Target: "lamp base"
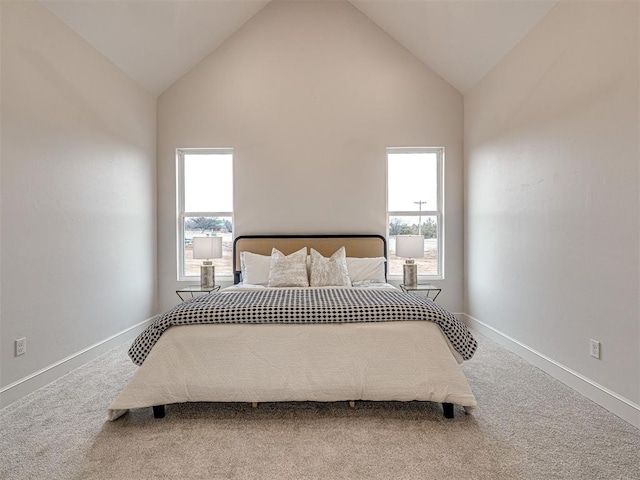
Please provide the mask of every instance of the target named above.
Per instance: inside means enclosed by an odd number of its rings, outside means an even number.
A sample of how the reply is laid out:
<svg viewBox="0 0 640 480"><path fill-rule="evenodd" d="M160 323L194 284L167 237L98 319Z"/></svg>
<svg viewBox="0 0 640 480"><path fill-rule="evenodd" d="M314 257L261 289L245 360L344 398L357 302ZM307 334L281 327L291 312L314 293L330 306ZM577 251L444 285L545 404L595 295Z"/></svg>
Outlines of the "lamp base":
<svg viewBox="0 0 640 480"><path fill-rule="evenodd" d="M210 288L214 287L215 283L214 279L215 277L215 268L211 261L204 261L200 268L201 288Z"/></svg>
<svg viewBox="0 0 640 480"><path fill-rule="evenodd" d="M405 264L403 264L403 282L405 286L411 287L415 287L417 284L417 264L415 264L413 260L407 260Z"/></svg>

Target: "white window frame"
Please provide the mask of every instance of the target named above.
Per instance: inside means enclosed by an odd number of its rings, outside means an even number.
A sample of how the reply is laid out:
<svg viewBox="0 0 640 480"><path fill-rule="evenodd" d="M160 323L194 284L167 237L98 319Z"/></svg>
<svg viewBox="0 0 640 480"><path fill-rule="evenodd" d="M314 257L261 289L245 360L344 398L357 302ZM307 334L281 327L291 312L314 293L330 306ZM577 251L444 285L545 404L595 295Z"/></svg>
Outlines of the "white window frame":
<svg viewBox="0 0 640 480"><path fill-rule="evenodd" d="M192 281L200 279L200 275L185 275L185 266L184 262L185 254L184 222L187 217L232 217L232 224L234 221L233 211L229 212L185 212L184 160L185 154L199 154L203 155L217 154L221 155L232 154L232 178L233 176L233 159L234 149L230 147L219 147L214 148L176 148L177 186L177 216L176 220L177 234L177 277L178 281ZM221 277L225 279L233 276L216 274L216 277Z"/></svg>
<svg viewBox="0 0 640 480"><path fill-rule="evenodd" d="M387 190L386 194L387 214L386 220L387 238L389 240L389 223L390 217L399 216L417 216L420 214L415 211L389 211L389 204L388 172L389 166L389 154L406 154L417 153L436 154L437 160L437 210L424 210L419 213L424 217L436 217L437 227L438 230L437 235L438 263L437 274L431 275L419 274L419 279L430 280L444 280L444 233L445 229L444 200L444 165L445 151L444 147L387 147L386 152L386 179ZM403 275L389 275L389 278L394 280L401 279Z"/></svg>

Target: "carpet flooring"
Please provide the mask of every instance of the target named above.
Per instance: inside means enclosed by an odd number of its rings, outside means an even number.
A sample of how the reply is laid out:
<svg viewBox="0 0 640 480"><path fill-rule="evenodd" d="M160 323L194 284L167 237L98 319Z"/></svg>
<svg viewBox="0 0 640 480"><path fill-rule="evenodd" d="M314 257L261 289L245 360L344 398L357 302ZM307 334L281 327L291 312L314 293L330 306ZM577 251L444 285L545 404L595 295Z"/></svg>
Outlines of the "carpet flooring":
<svg viewBox="0 0 640 480"><path fill-rule="evenodd" d="M249 404L188 404L168 406L166 419L154 420L151 409L134 410L115 422L106 422L106 410L136 369L126 355L127 344L117 348L47 386L0 410L0 479L129 480L156 479L488 479L640 479L640 431L478 333L479 352L462 366L480 406L467 415L461 407L456 407L454 420L443 419L441 405L416 402L357 402L354 410L345 403L266 403L253 410Z"/></svg>

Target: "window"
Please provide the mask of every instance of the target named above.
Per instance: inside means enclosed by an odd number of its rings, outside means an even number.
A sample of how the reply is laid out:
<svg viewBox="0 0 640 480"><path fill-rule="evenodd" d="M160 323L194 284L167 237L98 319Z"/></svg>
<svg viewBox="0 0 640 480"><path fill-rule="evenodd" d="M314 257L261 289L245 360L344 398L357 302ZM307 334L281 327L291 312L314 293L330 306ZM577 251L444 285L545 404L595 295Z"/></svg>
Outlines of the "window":
<svg viewBox="0 0 640 480"><path fill-rule="evenodd" d="M193 260L193 238L197 236L222 236L223 258L212 259L216 276L232 276L233 206L233 148L213 148L211 149L177 149L178 185L178 280L193 280L199 277L202 260Z"/></svg>
<svg viewBox="0 0 640 480"><path fill-rule="evenodd" d="M405 260L395 256L395 241L397 235L422 235L424 239L424 257L415 259L418 269L418 275L434 278L443 278L443 174L444 149L440 147L387 148L387 214L389 246L389 256L388 273L392 276L399 276L403 274L402 266Z"/></svg>

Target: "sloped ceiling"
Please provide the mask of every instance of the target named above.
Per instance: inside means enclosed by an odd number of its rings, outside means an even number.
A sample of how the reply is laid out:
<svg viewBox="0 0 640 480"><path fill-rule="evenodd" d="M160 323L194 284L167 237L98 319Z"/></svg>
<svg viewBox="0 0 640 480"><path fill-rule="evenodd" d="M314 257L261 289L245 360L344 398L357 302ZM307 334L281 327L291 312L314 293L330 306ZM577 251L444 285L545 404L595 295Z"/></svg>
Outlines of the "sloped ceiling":
<svg viewBox="0 0 640 480"><path fill-rule="evenodd" d="M53 13L149 92L159 95L220 45L248 20L268 4L268 0L39 0ZM507 53L515 46L555 4L558 0L351 0L352 4L401 44L462 93L468 91Z"/></svg>
<svg viewBox="0 0 640 480"><path fill-rule="evenodd" d="M39 0L44 5L73 30L149 92L158 95L190 70L215 49L269 2L268 0L78 0Z"/></svg>
<svg viewBox="0 0 640 480"><path fill-rule="evenodd" d="M468 91L538 23L558 1L555 0L406 0L351 0L353 4L397 41L462 93Z"/></svg>

